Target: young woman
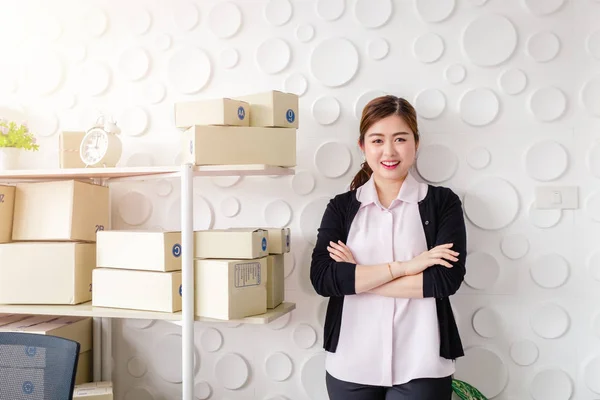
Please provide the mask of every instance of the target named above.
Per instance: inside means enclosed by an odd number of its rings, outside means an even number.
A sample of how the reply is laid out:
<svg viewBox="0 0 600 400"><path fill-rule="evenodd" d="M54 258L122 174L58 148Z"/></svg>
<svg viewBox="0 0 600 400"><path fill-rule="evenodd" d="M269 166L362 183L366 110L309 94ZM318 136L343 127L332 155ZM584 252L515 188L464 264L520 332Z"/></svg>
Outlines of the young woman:
<svg viewBox="0 0 600 400"><path fill-rule="evenodd" d="M464 355L462 345L448 297L458 290L465 276L466 232L460 198L449 189L418 182L409 171L414 164L419 143L419 135L415 110L406 100L393 96L383 96L373 100L364 108L360 125L359 145L366 159L347 192L336 196L329 202L322 219L312 257L310 278L316 293L329 298L324 331L324 347L327 352L326 369L327 388L331 400L451 400L451 383L455 359Z"/></svg>

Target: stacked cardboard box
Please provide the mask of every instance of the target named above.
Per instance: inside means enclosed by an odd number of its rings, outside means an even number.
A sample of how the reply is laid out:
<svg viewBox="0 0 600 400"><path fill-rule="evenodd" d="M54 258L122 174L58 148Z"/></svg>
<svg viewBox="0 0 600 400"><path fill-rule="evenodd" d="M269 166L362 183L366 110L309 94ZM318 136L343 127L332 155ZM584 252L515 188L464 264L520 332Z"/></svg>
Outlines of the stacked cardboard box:
<svg viewBox="0 0 600 400"><path fill-rule="evenodd" d="M298 127L298 97L294 94L277 91L268 91L239 97L234 99L228 98L205 100L175 104L175 125L179 128L185 129L182 136L182 162L197 165L228 165L261 164L285 167L292 167L296 165L296 131Z"/></svg>
<svg viewBox="0 0 600 400"><path fill-rule="evenodd" d="M82 131L62 131L59 135L59 167L63 169L70 168L84 168L86 167L85 163L81 160L80 153L80 144L86 133Z"/></svg>
<svg viewBox="0 0 600 400"><path fill-rule="evenodd" d="M0 244L10 242L12 237L12 231L14 207L15 187L13 186L0 185Z"/></svg>
<svg viewBox="0 0 600 400"><path fill-rule="evenodd" d="M92 319L88 317L58 316L39 316L19 314L0 314L0 332L23 332L60 337L76 341L80 344L80 351L78 364L75 381L77 385L92 381Z"/></svg>
<svg viewBox="0 0 600 400"><path fill-rule="evenodd" d="M182 306L181 297L181 253L181 232L114 230L105 231L97 234L97 250L96 267L93 272L93 282L92 305L96 306L164 312L179 312Z"/></svg>
<svg viewBox="0 0 600 400"><path fill-rule="evenodd" d="M113 386L112 382L108 381L106 382L96 382L81 384L75 386L73 396L73 400L113 400Z"/></svg>
<svg viewBox="0 0 600 400"><path fill-rule="evenodd" d="M271 309L275 308L284 301L285 289L284 254L290 252L291 244L291 234L289 228L265 228L268 233L268 246L267 250L269 254L267 258L267 273L268 277L267 286L267 308Z"/></svg>

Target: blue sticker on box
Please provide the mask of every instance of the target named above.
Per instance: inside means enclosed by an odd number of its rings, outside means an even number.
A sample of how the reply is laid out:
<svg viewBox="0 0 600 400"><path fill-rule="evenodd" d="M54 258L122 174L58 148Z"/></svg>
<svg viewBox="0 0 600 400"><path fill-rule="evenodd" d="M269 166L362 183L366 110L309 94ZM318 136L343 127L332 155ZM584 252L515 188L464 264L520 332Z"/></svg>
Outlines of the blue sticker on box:
<svg viewBox="0 0 600 400"><path fill-rule="evenodd" d="M172 251L173 256L174 256L177 258L181 256L181 245L177 243L173 246Z"/></svg>
<svg viewBox="0 0 600 400"><path fill-rule="evenodd" d="M295 120L295 113L292 109L288 109L286 113L286 118L289 123L293 123Z"/></svg>
<svg viewBox="0 0 600 400"><path fill-rule="evenodd" d="M190 140L189 149L190 154L193 154L193 142L194 141Z"/></svg>
<svg viewBox="0 0 600 400"><path fill-rule="evenodd" d="M180 284L179 289L179 294L181 298L182 295L182 284Z"/></svg>
<svg viewBox="0 0 600 400"><path fill-rule="evenodd" d="M262 250L265 251L266 251L267 247L267 239L263 237L262 242Z"/></svg>
<svg viewBox="0 0 600 400"><path fill-rule="evenodd" d="M22 386L22 389L23 393L28 394L32 394L34 390L34 386L32 382L30 381L25 381Z"/></svg>
<svg viewBox="0 0 600 400"><path fill-rule="evenodd" d="M36 355L37 349L36 347L32 346L26 346L25 351L26 355L30 357L34 357Z"/></svg>
<svg viewBox="0 0 600 400"><path fill-rule="evenodd" d="M290 234L286 235L286 248L289 248L290 246L290 235L288 235Z"/></svg>
<svg viewBox="0 0 600 400"><path fill-rule="evenodd" d="M238 109L238 117L240 120L244 120L245 116L245 110L241 105Z"/></svg>

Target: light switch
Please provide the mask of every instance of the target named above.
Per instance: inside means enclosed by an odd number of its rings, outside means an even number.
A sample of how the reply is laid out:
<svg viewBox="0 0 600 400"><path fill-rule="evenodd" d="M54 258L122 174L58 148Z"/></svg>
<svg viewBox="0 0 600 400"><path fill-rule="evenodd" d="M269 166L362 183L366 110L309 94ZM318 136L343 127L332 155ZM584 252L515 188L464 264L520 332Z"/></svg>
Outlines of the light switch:
<svg viewBox="0 0 600 400"><path fill-rule="evenodd" d="M579 205L578 196L578 190L577 186L539 186L535 188L535 208L540 209L577 209Z"/></svg>

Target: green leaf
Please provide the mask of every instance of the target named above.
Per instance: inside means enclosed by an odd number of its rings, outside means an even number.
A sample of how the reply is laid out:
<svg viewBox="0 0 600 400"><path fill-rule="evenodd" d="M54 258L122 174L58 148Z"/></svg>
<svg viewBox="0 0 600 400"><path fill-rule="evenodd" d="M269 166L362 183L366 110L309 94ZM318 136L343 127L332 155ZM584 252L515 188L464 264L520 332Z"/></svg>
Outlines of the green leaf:
<svg viewBox="0 0 600 400"><path fill-rule="evenodd" d="M0 119L0 147L4 147L19 148L32 151L39 151L39 146L36 142L36 138L29 130L26 124L18 124L13 121L9 121L4 119Z"/></svg>
<svg viewBox="0 0 600 400"><path fill-rule="evenodd" d="M461 380L453 379L452 383L452 387L454 392L460 399L465 400L488 400L480 391L471 385Z"/></svg>

